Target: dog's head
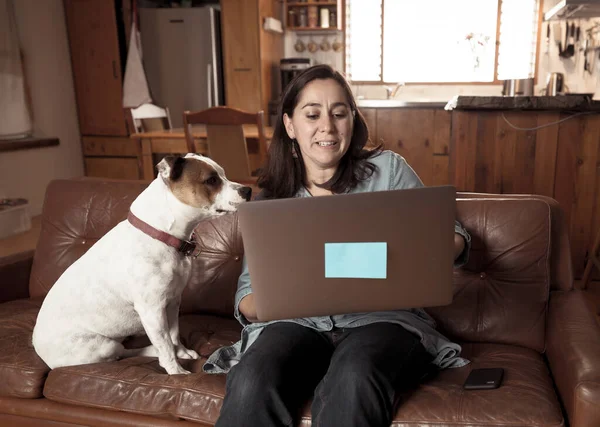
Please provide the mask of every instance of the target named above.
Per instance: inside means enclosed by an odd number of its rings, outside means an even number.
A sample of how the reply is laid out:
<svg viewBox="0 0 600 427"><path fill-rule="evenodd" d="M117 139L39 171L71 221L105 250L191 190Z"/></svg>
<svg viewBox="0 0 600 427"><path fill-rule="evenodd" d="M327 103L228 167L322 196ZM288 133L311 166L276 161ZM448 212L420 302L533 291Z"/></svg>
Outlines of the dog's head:
<svg viewBox="0 0 600 427"><path fill-rule="evenodd" d="M238 205L251 199L251 188L228 180L225 175L223 168L211 159L200 155L189 153L185 157L167 156L157 165L159 175L167 185L174 196L184 204L203 210L206 216L215 216L237 210Z"/></svg>

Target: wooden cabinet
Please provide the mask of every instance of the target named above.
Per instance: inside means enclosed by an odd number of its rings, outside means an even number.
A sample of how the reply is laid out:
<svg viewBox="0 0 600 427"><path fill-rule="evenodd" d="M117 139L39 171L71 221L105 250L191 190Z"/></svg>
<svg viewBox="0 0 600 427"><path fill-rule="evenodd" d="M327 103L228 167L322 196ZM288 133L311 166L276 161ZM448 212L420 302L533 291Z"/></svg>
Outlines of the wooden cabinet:
<svg viewBox="0 0 600 427"><path fill-rule="evenodd" d="M268 115L268 103L276 97L278 93L277 89L279 60L283 57L283 35L263 30L263 18L270 17L280 19L280 6L277 0L221 0L221 18L226 105L251 112L262 110Z"/></svg>
<svg viewBox="0 0 600 427"><path fill-rule="evenodd" d="M600 114L582 115L560 122L569 116L558 111L532 111L528 112L502 111L487 112L477 111L454 111L453 115L450 151L450 172L451 180L458 190L476 192L536 194L546 195L557 200L564 212L569 231L574 271L577 278L581 277L593 240L600 228Z"/></svg>
<svg viewBox="0 0 600 427"><path fill-rule="evenodd" d="M69 41L80 128L82 135L128 135L125 112L122 106L122 60L124 53L120 45L124 41L119 39L119 32L124 29L118 27L117 12L114 1L106 0L64 0L64 4L68 36Z"/></svg>
<svg viewBox="0 0 600 427"><path fill-rule="evenodd" d="M64 0L64 5L74 81L86 176L116 179L140 179L140 166L137 159L138 144L128 138L129 132L127 112L122 106L123 90L123 72L126 55L126 46L125 39L130 28L125 28L129 20L130 0Z"/></svg>
<svg viewBox="0 0 600 427"><path fill-rule="evenodd" d="M451 113L440 109L398 108L360 108L368 125L372 141L402 155L426 185L452 184L460 191L506 194L541 194L557 199L564 211L569 230L575 278L581 278L593 240L600 230L600 114L579 116L560 122L568 116L558 111L464 111L456 110Z"/></svg>
<svg viewBox="0 0 600 427"><path fill-rule="evenodd" d="M343 31L343 21L345 13L344 4L343 0L286 0L284 9L286 29L294 31L313 31L317 30L321 32L332 31ZM327 13L325 21L327 25L322 26L322 14Z"/></svg>
<svg viewBox="0 0 600 427"><path fill-rule="evenodd" d="M419 176L425 185L442 185L450 183L448 171L451 113L442 109L424 108L360 108L362 113L368 125L371 139L374 145L383 144L384 148L394 151L402 155Z"/></svg>
<svg viewBox="0 0 600 427"><path fill-rule="evenodd" d="M116 179L142 179L141 165L139 160L140 156L141 146L139 140L132 140L127 137L107 137L83 136L82 138L84 161L86 176Z"/></svg>

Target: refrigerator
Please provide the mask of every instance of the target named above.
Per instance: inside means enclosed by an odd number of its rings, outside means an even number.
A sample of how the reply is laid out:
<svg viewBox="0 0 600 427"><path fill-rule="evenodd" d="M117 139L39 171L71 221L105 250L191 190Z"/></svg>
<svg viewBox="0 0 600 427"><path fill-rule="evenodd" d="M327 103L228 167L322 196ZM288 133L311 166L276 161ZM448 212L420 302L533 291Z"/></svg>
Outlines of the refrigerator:
<svg viewBox="0 0 600 427"><path fill-rule="evenodd" d="M143 63L153 103L161 107L168 107L173 127L183 127L183 114L184 110L197 111L220 105L225 105L224 96L220 25L220 10L213 7L195 7L193 8L139 8L139 15Z"/></svg>

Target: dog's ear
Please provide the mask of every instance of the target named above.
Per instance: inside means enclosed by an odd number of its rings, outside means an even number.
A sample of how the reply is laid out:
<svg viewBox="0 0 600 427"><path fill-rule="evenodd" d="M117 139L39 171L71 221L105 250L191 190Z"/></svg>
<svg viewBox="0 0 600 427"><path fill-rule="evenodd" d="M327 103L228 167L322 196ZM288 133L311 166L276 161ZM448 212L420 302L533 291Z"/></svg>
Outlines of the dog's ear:
<svg viewBox="0 0 600 427"><path fill-rule="evenodd" d="M186 162L185 158L177 156L167 156L162 159L157 166L160 175L165 179L169 180L174 181L178 180L181 176Z"/></svg>

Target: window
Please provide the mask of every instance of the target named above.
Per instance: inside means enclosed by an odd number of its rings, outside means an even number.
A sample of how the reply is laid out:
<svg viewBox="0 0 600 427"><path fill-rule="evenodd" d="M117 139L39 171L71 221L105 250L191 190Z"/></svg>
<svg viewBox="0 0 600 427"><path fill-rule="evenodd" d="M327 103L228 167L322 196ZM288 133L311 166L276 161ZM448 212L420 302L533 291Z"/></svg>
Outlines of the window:
<svg viewBox="0 0 600 427"><path fill-rule="evenodd" d="M534 77L539 9L538 0L346 0L346 72L351 81L378 82L420 82L424 83L461 82L493 82L501 79Z"/></svg>
<svg viewBox="0 0 600 427"><path fill-rule="evenodd" d="M28 108L22 64L14 7L12 0L0 0L0 139L22 138L32 133L32 122Z"/></svg>

